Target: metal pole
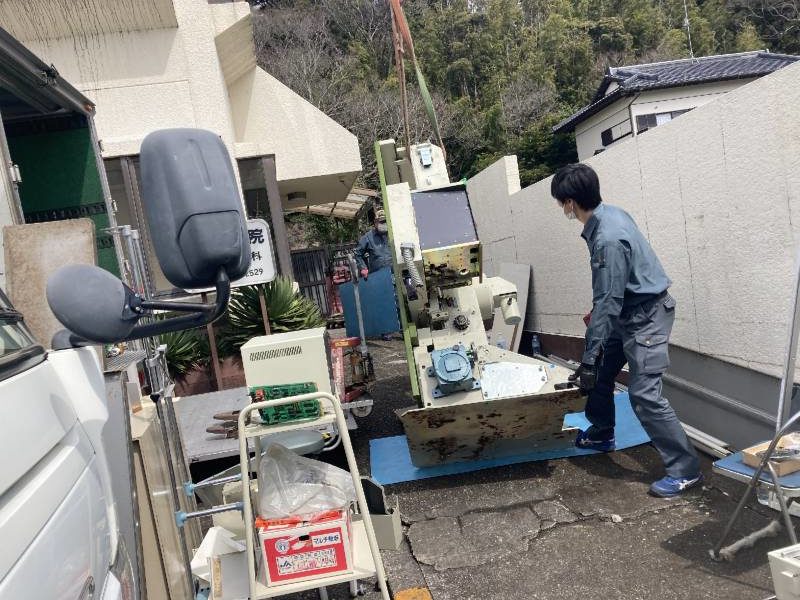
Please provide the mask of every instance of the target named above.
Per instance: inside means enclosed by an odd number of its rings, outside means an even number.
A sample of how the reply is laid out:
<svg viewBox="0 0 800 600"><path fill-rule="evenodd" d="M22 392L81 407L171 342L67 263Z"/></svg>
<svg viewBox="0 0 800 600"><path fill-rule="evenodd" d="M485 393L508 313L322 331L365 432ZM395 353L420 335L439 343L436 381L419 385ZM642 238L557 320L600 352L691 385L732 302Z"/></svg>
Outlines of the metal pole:
<svg viewBox="0 0 800 600"><path fill-rule="evenodd" d="M215 506L211 508L189 512L179 513L176 516L176 522L181 529L188 519L200 518L205 516L209 516L224 512L241 511L243 507L243 502L235 502L228 504Z"/></svg>
<svg viewBox="0 0 800 600"><path fill-rule="evenodd" d="M221 369L219 363L219 359L213 322L209 323L206 327L209 343L214 376L217 390L219 391L223 389ZM201 300L204 304L207 303L207 293L203 292L201 295Z"/></svg>
<svg viewBox="0 0 800 600"><path fill-rule="evenodd" d="M264 324L265 334L270 336L271 330L268 312L266 304L265 291L262 284L258 286L258 295L261 309L262 317Z"/></svg>
<svg viewBox="0 0 800 600"><path fill-rule="evenodd" d="M797 354L798 340L800 336L800 250L798 250L795 265L795 269L793 305L789 326L788 344L784 364L784 372L781 384L778 408L776 418L776 432L780 430L783 423L788 419L791 412L791 400L794 388L794 381L795 363Z"/></svg>
<svg viewBox="0 0 800 600"><path fill-rule="evenodd" d="M775 491L784 521L785 526L789 535L792 545L797 545L797 538L780 484L779 478L772 463L768 461L767 466L770 473L773 483L775 487Z"/></svg>
<svg viewBox="0 0 800 600"><path fill-rule="evenodd" d="M178 486L173 465L172 456L167 429L164 412L161 402L162 396L160 393L155 393L150 396L156 407L157 414L160 424L164 445L165 457L168 467L168 471L170 482L170 487L176 518L180 511L180 501L178 493ZM178 532L181 548L181 552L187 579L189 598L194 597L194 581L192 575L190 558L188 552L185 533L183 527L176 527Z"/></svg>
<svg viewBox="0 0 800 600"><path fill-rule="evenodd" d="M351 254L349 257L349 264L353 281L354 297L360 336L361 340L361 344L359 350L362 356L366 356L368 351L363 320L363 316L360 299L359 284L359 275L357 265Z"/></svg>

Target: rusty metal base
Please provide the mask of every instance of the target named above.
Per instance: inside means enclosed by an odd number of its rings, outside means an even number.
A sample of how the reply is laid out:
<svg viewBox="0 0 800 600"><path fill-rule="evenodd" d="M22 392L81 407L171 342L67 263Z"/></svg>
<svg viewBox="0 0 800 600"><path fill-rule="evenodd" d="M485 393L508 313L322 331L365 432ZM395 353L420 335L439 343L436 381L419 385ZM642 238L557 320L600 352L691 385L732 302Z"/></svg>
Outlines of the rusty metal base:
<svg viewBox="0 0 800 600"><path fill-rule="evenodd" d="M535 449L545 449L571 447L579 430L575 428L563 428L564 414L583 411L585 399L578 390L563 390L523 397L505 398L445 406L430 406L402 411L399 415L405 430L413 464L418 467L423 467L452 462L462 462L523 454Z"/></svg>

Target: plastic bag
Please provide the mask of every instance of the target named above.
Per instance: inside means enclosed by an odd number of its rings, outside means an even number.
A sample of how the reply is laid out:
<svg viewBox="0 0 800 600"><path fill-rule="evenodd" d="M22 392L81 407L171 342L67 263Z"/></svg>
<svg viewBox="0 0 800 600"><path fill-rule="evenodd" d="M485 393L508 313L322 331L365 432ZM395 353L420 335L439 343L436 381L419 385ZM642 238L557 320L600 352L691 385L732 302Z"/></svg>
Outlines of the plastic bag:
<svg viewBox="0 0 800 600"><path fill-rule="evenodd" d="M265 519L283 518L343 508L355 499L355 490L350 473L332 465L300 456L279 444L271 444L261 460L258 476L259 478L258 494L259 516Z"/></svg>

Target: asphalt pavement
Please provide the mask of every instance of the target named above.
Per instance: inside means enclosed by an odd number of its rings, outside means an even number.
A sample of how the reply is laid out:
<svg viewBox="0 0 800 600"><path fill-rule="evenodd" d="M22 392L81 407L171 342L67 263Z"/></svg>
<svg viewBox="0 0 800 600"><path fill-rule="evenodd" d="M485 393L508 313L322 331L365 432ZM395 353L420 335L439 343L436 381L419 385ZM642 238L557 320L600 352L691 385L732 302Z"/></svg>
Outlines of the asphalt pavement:
<svg viewBox="0 0 800 600"><path fill-rule="evenodd" d="M663 475L658 455L650 445L608 454L528 463L389 486L386 493L399 500L405 536L401 549L382 553L391 589L397 599L430 597L434 600L560 600L564 599L663 600L762 600L773 594L766 552L790 544L786 534L763 541L739 554L733 562L714 562L708 555L734 509L745 486L711 473L711 458L703 457L705 486L677 499L655 499L646 493L651 482ZM376 407L351 435L362 473L369 473L369 439L403 433L394 411L413 405L402 341L370 341L378 380L370 388ZM752 501L731 536L731 542L767 524L779 515ZM349 598L347 587L328 590L331 600ZM381 597L369 587L366 599ZM315 592L297 598L316 598Z"/></svg>

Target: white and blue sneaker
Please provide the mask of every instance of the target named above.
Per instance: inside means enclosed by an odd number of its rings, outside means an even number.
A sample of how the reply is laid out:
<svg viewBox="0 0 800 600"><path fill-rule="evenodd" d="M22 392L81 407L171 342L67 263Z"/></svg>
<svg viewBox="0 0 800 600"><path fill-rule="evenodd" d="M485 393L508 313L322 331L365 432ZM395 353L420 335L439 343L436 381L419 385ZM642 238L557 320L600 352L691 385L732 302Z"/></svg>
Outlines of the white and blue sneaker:
<svg viewBox="0 0 800 600"><path fill-rule="evenodd" d="M704 478L701 472L696 477L690 478L675 478L667 476L653 483L650 487L649 494L663 498L668 498L677 496L702 483Z"/></svg>
<svg viewBox="0 0 800 600"><path fill-rule="evenodd" d="M615 448L615 438L613 437L603 440L596 440L589 437L588 431L580 431L575 440L575 446L579 448L595 450L601 452L612 452Z"/></svg>

